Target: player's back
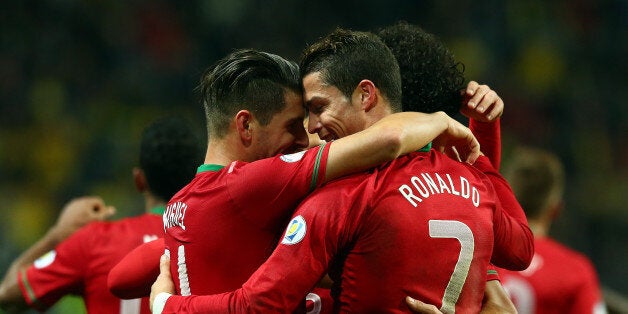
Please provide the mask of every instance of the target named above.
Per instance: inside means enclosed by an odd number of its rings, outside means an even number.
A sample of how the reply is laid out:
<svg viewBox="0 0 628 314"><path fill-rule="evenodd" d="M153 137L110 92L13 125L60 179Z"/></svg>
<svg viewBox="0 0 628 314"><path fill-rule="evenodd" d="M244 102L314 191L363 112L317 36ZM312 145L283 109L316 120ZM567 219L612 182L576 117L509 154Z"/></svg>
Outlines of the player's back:
<svg viewBox="0 0 628 314"><path fill-rule="evenodd" d="M344 184L340 193L361 193L365 200L354 200L347 219L352 235L349 246L340 262L341 270L339 297L340 311L363 312L399 312L408 311L404 298L409 295L428 303L437 305L447 312L452 312L454 304L457 313L475 313L480 309L486 278L486 272L493 248L493 229L492 221L495 196L488 180L477 170L454 161L433 150L428 153L416 153L403 157L376 169L370 177L369 182L353 186ZM338 273L332 273L337 280Z"/></svg>
<svg viewBox="0 0 628 314"><path fill-rule="evenodd" d="M510 295L519 313L523 314L538 313L605 313L597 277L593 266L587 257L549 238L535 238L535 255L528 269L520 272L516 272L500 269L499 273L504 287Z"/></svg>
<svg viewBox="0 0 628 314"><path fill-rule="evenodd" d="M109 271L129 252L141 244L152 241L163 236L162 216L150 213L135 217L126 218L119 221L110 223L96 224L91 243L93 255L89 257L89 268L94 269L94 273L88 272L88 283L85 288L84 299L89 313L116 313L118 309L122 313L150 313L148 298L127 300L120 300L114 297L107 289L107 276Z"/></svg>
<svg viewBox="0 0 628 314"><path fill-rule="evenodd" d="M36 304L38 308L45 309L64 295L71 293L82 295L88 313L150 313L148 298L129 300L121 300L112 295L107 288L107 276L110 270L129 252L141 244L155 239L163 234L162 219L160 215L150 214L145 214L140 216L128 218L113 222L94 222L81 229L64 241L52 252L38 260L35 264L26 271L26 278L20 278L24 283L23 287L27 290L28 302Z"/></svg>

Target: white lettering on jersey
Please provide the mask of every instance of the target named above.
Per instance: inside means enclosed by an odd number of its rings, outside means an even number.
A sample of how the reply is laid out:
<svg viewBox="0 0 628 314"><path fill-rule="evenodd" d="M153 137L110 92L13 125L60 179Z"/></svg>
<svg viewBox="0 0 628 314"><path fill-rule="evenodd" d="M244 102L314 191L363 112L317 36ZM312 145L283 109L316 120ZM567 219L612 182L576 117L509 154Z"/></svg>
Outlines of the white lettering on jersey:
<svg viewBox="0 0 628 314"><path fill-rule="evenodd" d="M186 229L184 223L185 214L187 210L187 205L182 202L174 202L176 203L169 204L164 212L163 216L164 232L168 228L178 226L184 230Z"/></svg>
<svg viewBox="0 0 628 314"><path fill-rule="evenodd" d="M306 223L303 217L300 215L293 218L289 224L286 230L285 234L281 243L287 245L291 245L299 243L304 237L306 233L307 229Z"/></svg>
<svg viewBox="0 0 628 314"><path fill-rule="evenodd" d="M409 180L411 184L402 184L398 189L400 193L412 206L416 207L425 199L435 194L441 194L445 193L461 197L465 199L471 198L472 204L478 208L480 201L480 196L479 192L475 186L471 186L468 180L460 175L459 180L453 180L450 174L445 174L446 181L440 174L436 173L431 174L427 173L421 173L420 176L412 176Z"/></svg>

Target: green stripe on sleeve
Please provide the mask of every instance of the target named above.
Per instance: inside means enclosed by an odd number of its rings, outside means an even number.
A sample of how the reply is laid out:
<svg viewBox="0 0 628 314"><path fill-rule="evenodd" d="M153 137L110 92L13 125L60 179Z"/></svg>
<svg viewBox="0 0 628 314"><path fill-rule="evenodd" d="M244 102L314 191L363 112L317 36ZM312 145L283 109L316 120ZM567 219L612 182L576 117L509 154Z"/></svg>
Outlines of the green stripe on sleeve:
<svg viewBox="0 0 628 314"><path fill-rule="evenodd" d="M36 296L30 284L27 279L26 271L27 270L24 269L20 270L21 275L22 283L25 288L30 303L34 304L38 303L37 297Z"/></svg>
<svg viewBox="0 0 628 314"><path fill-rule="evenodd" d="M309 191L311 192L316 188L318 181L319 170L323 152L327 144L326 142L319 147L319 150L316 157L313 171L312 176L312 178Z"/></svg>
<svg viewBox="0 0 628 314"><path fill-rule="evenodd" d="M487 274L490 275L497 275L498 273L496 270L490 269L488 271L487 269Z"/></svg>

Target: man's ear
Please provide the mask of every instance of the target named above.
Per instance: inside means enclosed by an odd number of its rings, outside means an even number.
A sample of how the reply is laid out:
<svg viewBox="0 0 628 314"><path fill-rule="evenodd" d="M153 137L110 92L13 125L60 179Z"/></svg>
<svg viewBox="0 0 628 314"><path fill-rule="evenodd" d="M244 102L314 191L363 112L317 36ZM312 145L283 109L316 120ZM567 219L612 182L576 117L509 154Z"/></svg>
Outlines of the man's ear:
<svg viewBox="0 0 628 314"><path fill-rule="evenodd" d="M561 200L558 202L550 208L550 212L549 213L551 221L553 221L555 220L561 215L565 205L565 201Z"/></svg>
<svg viewBox="0 0 628 314"><path fill-rule="evenodd" d="M143 171L143 170L138 167L134 167L132 171L134 180L135 186L138 192L142 193L148 189L148 186L146 177Z"/></svg>
<svg viewBox="0 0 628 314"><path fill-rule="evenodd" d="M360 81L356 88L354 92L354 99L357 98L361 105L361 107L365 112L369 111L377 105L378 99L377 93L377 89L375 85L371 80L364 80Z"/></svg>
<svg viewBox="0 0 628 314"><path fill-rule="evenodd" d="M247 110L240 110L235 117L236 128L239 135L242 141L247 145L251 143L252 139L252 125L253 117L251 113Z"/></svg>

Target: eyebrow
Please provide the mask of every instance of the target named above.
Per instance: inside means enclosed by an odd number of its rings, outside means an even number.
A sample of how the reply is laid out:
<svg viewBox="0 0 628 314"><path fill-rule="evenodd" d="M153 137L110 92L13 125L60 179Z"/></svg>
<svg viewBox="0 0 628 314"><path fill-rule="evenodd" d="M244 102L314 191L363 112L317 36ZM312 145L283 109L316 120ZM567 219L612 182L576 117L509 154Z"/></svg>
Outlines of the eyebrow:
<svg viewBox="0 0 628 314"><path fill-rule="evenodd" d="M314 102L321 102L324 104L328 103L327 102L325 98L319 96L315 96L310 99L304 102L305 107L307 108L312 105L313 105Z"/></svg>

